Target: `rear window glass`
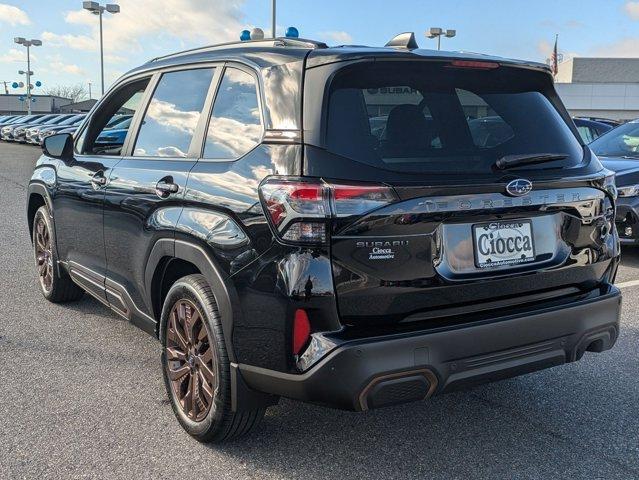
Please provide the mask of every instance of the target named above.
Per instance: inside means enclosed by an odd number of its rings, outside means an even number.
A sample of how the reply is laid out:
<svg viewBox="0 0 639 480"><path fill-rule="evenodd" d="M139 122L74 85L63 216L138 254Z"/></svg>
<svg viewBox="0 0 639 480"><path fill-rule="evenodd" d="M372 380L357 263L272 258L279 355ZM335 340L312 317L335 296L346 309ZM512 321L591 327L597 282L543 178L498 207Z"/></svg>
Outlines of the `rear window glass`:
<svg viewBox="0 0 639 480"><path fill-rule="evenodd" d="M551 153L568 155L566 159L544 164L522 167L528 169L555 168L580 164L583 156L583 149L573 133L542 91L547 81L545 74L504 67L488 70L450 68L440 64L403 63L390 65L381 62L374 65L348 67L337 76L331 85L326 126L326 146L330 152L378 167L398 171L435 172L449 173L458 172L490 173L496 160L506 155Z"/></svg>

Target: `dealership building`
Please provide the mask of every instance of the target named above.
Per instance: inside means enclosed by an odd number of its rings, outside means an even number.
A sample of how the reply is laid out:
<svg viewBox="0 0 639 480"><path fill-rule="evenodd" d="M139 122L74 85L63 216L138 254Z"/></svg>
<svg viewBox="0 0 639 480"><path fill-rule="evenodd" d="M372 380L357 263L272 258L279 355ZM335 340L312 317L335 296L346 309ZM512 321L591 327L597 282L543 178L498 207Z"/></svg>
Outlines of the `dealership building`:
<svg viewBox="0 0 639 480"><path fill-rule="evenodd" d="M61 108L72 103L72 99L49 95L32 95L31 108L33 114L46 113L57 113L61 112ZM0 96L0 115L7 114L27 114L26 94L4 94Z"/></svg>
<svg viewBox="0 0 639 480"><path fill-rule="evenodd" d="M556 79L556 89L572 116L600 117L621 120L627 120L639 118L639 58L603 58L575 57L559 63Z"/></svg>

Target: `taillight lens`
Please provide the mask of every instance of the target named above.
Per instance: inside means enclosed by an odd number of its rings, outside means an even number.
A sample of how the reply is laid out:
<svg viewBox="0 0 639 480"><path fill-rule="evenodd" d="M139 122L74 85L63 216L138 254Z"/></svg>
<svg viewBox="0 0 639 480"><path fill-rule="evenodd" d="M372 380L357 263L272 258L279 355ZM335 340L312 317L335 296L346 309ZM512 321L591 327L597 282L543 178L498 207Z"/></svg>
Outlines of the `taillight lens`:
<svg viewBox="0 0 639 480"><path fill-rule="evenodd" d="M397 197L393 189L385 185L328 183L320 179L305 179L274 177L269 177L260 186L260 197L265 211L278 238L286 242L298 244L325 244L328 240L328 232L327 223L331 217L345 217L355 215L361 215L396 201Z"/></svg>
<svg viewBox="0 0 639 480"><path fill-rule="evenodd" d="M381 185L367 186L356 186L348 185L334 184L330 186L331 190L332 210L335 215L340 216L360 215L396 201L396 196L393 190L389 187Z"/></svg>

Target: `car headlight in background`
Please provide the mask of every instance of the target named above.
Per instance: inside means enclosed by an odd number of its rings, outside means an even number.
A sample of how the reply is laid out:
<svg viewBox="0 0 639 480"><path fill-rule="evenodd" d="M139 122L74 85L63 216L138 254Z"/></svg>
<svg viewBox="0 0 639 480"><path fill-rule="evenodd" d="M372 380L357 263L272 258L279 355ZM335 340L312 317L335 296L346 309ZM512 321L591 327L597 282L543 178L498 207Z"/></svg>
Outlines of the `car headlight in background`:
<svg viewBox="0 0 639 480"><path fill-rule="evenodd" d="M604 179L604 186L605 190L609 192L613 199L617 198L619 194L618 190L616 186L615 177L615 173L609 170L608 173Z"/></svg>
<svg viewBox="0 0 639 480"><path fill-rule="evenodd" d="M617 187L619 197L635 197L639 196L639 185L631 185L627 186Z"/></svg>

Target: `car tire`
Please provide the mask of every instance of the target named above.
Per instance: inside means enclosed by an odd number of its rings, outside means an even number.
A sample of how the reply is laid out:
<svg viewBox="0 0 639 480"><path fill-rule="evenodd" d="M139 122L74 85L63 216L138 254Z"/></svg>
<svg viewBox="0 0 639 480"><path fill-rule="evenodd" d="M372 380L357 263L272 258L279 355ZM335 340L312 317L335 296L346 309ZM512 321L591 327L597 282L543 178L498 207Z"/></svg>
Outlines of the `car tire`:
<svg viewBox="0 0 639 480"><path fill-rule="evenodd" d="M174 283L167 294L161 314L160 335L162 346L161 362L165 385L175 416L186 431L200 442L221 443L247 434L258 426L265 413L265 408L244 412L231 412L231 382L230 363L225 345L217 304L211 289L203 275L194 274L182 278Z"/></svg>
<svg viewBox="0 0 639 480"><path fill-rule="evenodd" d="M79 300L84 295L84 291L72 281L70 277L58 266L58 260L55 245L56 245L54 233L53 222L46 206L42 206L36 212L33 223L33 243L35 264L37 270L40 289L44 297L52 303L61 303Z"/></svg>

